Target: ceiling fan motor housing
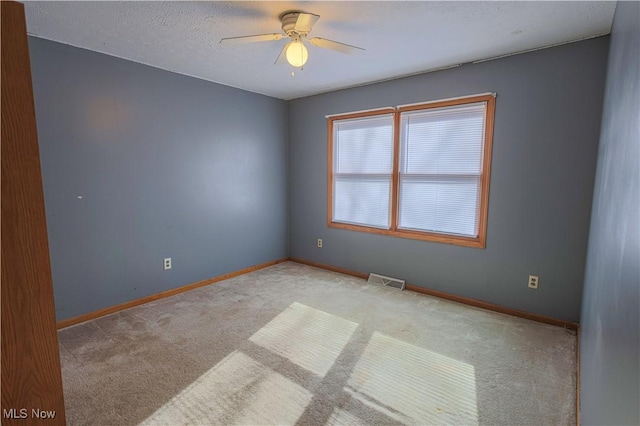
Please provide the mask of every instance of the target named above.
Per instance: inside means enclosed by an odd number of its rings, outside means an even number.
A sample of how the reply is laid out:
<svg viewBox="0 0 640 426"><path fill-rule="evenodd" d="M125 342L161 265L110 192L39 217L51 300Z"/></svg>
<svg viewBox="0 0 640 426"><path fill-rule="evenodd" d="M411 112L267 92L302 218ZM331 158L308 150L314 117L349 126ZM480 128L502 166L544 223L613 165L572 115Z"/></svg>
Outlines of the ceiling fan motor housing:
<svg viewBox="0 0 640 426"><path fill-rule="evenodd" d="M300 13L298 12L292 12L286 14L282 16L281 20L282 24L282 30L290 37L293 35L306 36L309 32L302 32L295 29L296 24Z"/></svg>

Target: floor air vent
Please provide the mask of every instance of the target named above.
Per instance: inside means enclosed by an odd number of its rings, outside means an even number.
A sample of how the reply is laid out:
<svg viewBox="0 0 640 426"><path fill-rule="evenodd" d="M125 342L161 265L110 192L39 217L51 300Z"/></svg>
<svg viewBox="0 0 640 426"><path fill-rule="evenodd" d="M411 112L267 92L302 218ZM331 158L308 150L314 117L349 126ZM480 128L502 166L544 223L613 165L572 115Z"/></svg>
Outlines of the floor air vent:
<svg viewBox="0 0 640 426"><path fill-rule="evenodd" d="M369 283L386 286L394 288L401 290L404 290L405 286L405 281L395 278L385 276L373 273L370 273L368 280Z"/></svg>

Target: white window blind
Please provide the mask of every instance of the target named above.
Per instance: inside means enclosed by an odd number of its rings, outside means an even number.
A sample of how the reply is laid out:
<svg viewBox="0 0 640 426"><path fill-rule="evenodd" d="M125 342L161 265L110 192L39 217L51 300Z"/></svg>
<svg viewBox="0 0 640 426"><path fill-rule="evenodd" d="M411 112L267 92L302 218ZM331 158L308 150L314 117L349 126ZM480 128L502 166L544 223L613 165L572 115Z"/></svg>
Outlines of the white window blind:
<svg viewBox="0 0 640 426"><path fill-rule="evenodd" d="M484 118L486 101L467 105L401 112L400 147L399 206L398 229L423 231L476 237L479 211L480 181L482 170L482 159L484 136Z"/></svg>
<svg viewBox="0 0 640 426"><path fill-rule="evenodd" d="M388 229L390 225L390 206L393 163L393 113L373 117L339 120L333 121L333 210L332 221Z"/></svg>

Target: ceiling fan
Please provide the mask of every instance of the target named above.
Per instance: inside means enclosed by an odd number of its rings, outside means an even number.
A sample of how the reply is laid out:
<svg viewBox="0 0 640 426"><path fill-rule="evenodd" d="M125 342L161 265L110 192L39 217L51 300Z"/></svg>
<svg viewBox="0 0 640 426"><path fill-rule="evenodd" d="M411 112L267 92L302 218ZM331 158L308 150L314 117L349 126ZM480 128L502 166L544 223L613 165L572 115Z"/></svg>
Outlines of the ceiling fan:
<svg viewBox="0 0 640 426"><path fill-rule="evenodd" d="M309 39L307 37L313 26L320 16L315 14L300 12L287 12L281 16L282 29L285 34L276 33L235 37L225 38L221 39L220 43L226 45L231 45L256 42L277 41L289 36L290 41L284 46L276 60L275 64L287 62L293 66L301 69L307 61L308 57L308 51L304 44L305 42L315 46L328 49L347 54L360 53L366 49L318 37L314 37Z"/></svg>

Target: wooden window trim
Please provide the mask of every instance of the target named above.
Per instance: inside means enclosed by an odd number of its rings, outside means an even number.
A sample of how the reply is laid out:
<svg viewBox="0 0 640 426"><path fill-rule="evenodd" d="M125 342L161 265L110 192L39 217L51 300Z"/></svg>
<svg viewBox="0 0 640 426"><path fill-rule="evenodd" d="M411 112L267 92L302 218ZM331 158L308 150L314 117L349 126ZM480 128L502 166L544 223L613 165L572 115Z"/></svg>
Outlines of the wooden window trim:
<svg viewBox="0 0 640 426"><path fill-rule="evenodd" d="M489 189L494 127L495 105L495 95L487 94L446 100L409 105L397 108L393 108L338 115L328 117L327 197L327 225L332 228L342 229L376 234L477 248L485 248L488 216ZM486 102L482 168L480 175L480 192L477 222L478 235L474 237L402 229L398 229L398 210L400 147L400 115L404 112L470 104L480 102ZM390 229L384 229L336 222L332 221L333 205L333 121L389 114L394 114L394 136L392 184L390 202Z"/></svg>

